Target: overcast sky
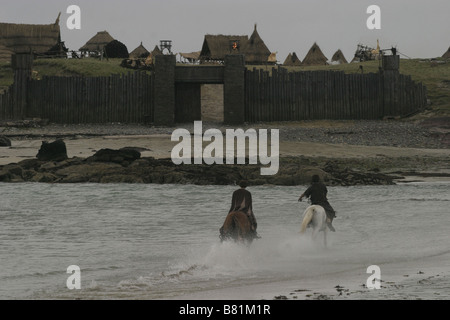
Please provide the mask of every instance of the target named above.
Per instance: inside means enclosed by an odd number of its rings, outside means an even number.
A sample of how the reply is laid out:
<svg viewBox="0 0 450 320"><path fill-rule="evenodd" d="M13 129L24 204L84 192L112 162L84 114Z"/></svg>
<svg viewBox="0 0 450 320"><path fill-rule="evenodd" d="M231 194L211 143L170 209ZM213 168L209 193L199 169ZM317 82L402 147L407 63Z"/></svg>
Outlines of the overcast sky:
<svg viewBox="0 0 450 320"><path fill-rule="evenodd" d="M352 59L358 42L375 48L378 39L383 50L395 45L399 52L411 58L429 58L441 56L450 46L450 0L315 0L126 0L1 0L0 21L14 23L47 24L54 22L59 12L62 12L60 25L62 32L62 39L70 50L77 50L99 31L107 30L114 38L124 43L130 52L142 42L147 49L151 50L162 40L173 40L173 52L192 52L201 50L205 34L246 35L250 36L256 22L258 31L270 51L277 52L278 61L282 63L290 52L296 52L301 61L315 41L329 59L337 49L341 49L348 61ZM81 9L81 30L69 30L66 26L66 22L70 15L66 12L68 5L78 5ZM370 5L378 5L381 9L381 30L369 30L365 24L370 15L366 11Z"/></svg>

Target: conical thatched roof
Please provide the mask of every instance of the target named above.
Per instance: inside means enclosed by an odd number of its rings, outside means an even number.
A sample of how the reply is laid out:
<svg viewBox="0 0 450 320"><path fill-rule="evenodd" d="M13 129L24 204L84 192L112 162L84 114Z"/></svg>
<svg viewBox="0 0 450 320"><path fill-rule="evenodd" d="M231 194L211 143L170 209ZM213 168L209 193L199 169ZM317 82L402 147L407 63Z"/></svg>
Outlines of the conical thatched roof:
<svg viewBox="0 0 450 320"><path fill-rule="evenodd" d="M154 62L154 57L158 55L163 55L163 54L159 47L156 45L152 52L150 53L146 59L145 64L148 65L152 65Z"/></svg>
<svg viewBox="0 0 450 320"><path fill-rule="evenodd" d="M305 57L302 64L307 66L314 65L325 65L329 64L327 62L328 60L323 53L320 48L315 42Z"/></svg>
<svg viewBox="0 0 450 320"><path fill-rule="evenodd" d="M5 46L0 44L0 61L9 61L11 60L11 56L15 53L14 52Z"/></svg>
<svg viewBox="0 0 450 320"><path fill-rule="evenodd" d="M140 47L139 45L136 49L135 49L129 54L130 58L136 58L134 59L143 58L147 58L150 53L143 45L141 41Z"/></svg>
<svg viewBox="0 0 450 320"><path fill-rule="evenodd" d="M102 51L106 45L114 40L116 40L106 31L103 31L99 32L87 42L84 46L80 48L80 51L89 52Z"/></svg>
<svg viewBox="0 0 450 320"><path fill-rule="evenodd" d="M12 51L16 53L33 52L39 54L47 53L51 48L57 45L60 41L60 35L59 16L55 23L46 25L22 24L4 23L0 23L0 44Z"/></svg>
<svg viewBox="0 0 450 320"><path fill-rule="evenodd" d="M200 60L207 61L207 60L222 61L224 60L226 55L230 54L230 42L236 40L240 42L240 53L242 53L242 49L245 48L246 44L248 40L248 36L216 35L205 35L204 41L200 55Z"/></svg>
<svg viewBox="0 0 450 320"><path fill-rule="evenodd" d="M450 46L449 49L443 54L442 58L446 59L450 59Z"/></svg>
<svg viewBox="0 0 450 320"><path fill-rule="evenodd" d="M334 62L341 64L345 64L348 63L348 62L344 56L341 50L339 50L341 49L337 50L333 56L331 61Z"/></svg>
<svg viewBox="0 0 450 320"><path fill-rule="evenodd" d="M161 55L163 54L159 47L158 48L157 44L151 53L152 56Z"/></svg>
<svg viewBox="0 0 450 320"><path fill-rule="evenodd" d="M242 52L245 54L245 62L248 64L264 64L268 63L268 59L271 54L270 50L267 47L264 42L261 38L257 31L257 25L255 24L253 33L252 34L246 43L242 48Z"/></svg>
<svg viewBox="0 0 450 320"><path fill-rule="evenodd" d="M294 52L291 54L290 52L283 64L283 66L299 66L301 65L301 61L300 60L297 56L295 52Z"/></svg>

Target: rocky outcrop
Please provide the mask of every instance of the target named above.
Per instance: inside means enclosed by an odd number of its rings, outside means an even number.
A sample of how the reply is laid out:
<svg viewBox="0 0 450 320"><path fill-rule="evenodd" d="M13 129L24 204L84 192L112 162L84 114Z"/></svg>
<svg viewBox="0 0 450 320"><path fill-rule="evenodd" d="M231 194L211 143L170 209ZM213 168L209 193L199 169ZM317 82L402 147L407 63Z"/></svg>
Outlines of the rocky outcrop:
<svg viewBox="0 0 450 320"><path fill-rule="evenodd" d="M132 148L123 148L118 150L106 149L102 149L94 154L94 155L86 160L89 162L107 162L118 163L123 165L127 165L140 158L141 156L140 152Z"/></svg>
<svg viewBox="0 0 450 320"><path fill-rule="evenodd" d="M31 159L0 167L0 182L26 182L63 183L140 183L173 184L220 185L231 185L242 179L248 180L250 185L262 185L266 184L290 186L310 184L312 175L317 174L329 185L354 185L393 184L394 177L376 172L360 172L346 168L342 168L332 162L316 163L302 157L280 159L280 171L274 176L260 176L260 165L174 165L171 159L140 158L140 152L127 150L114 150L102 149L93 156L88 158L72 158L59 161L45 161L38 159Z"/></svg>
<svg viewBox="0 0 450 320"><path fill-rule="evenodd" d="M11 140L5 136L1 136L0 134L0 147L10 147L11 145Z"/></svg>
<svg viewBox="0 0 450 320"><path fill-rule="evenodd" d="M45 161L60 161L64 160L68 158L66 146L63 140L60 139L50 143L46 141L43 141L40 149L36 157L38 160Z"/></svg>
<svg viewBox="0 0 450 320"><path fill-rule="evenodd" d="M266 184L290 186L309 184L313 175L318 175L329 185L352 185L393 184L393 177L368 168L358 171L341 165L349 164L348 159L341 163L335 160L319 159L311 159L303 157L286 157L281 159L278 174L270 176L262 176L260 165L252 165L176 165L169 159L141 158L141 153L135 148L128 147L117 150L107 149L102 149L89 158L68 158L65 144L63 139L50 143L44 141L35 159L30 159L0 167L0 182L34 182L57 183L142 183L175 184L220 185L236 184L241 179L247 179L250 185L262 185Z"/></svg>

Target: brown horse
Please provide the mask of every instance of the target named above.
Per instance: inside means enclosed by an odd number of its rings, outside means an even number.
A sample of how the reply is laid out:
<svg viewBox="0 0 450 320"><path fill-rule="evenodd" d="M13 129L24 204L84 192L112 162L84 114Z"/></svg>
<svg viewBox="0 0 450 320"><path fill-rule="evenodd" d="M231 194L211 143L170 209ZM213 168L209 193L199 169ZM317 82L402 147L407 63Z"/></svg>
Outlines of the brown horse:
<svg viewBox="0 0 450 320"><path fill-rule="evenodd" d="M255 237L254 233L252 230L250 221L248 217L244 212L240 211L233 211L228 214L223 225L220 229L220 239L222 242L228 240L233 240L237 242L245 243L250 244Z"/></svg>

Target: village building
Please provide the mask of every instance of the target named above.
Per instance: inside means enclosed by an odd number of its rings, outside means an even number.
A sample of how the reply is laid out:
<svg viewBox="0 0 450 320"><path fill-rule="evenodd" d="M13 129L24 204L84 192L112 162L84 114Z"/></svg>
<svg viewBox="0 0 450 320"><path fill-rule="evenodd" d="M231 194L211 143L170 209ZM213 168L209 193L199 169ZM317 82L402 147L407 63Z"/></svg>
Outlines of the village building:
<svg viewBox="0 0 450 320"><path fill-rule="evenodd" d="M449 48L442 56L442 58L446 59L450 59L450 46Z"/></svg>
<svg viewBox="0 0 450 320"><path fill-rule="evenodd" d="M193 64L198 63L200 55L201 52L199 51L195 52L187 53L179 53L181 62L184 63L188 63Z"/></svg>
<svg viewBox="0 0 450 320"><path fill-rule="evenodd" d="M339 48L334 54L332 57L331 62L333 64L347 64L348 62L345 57L341 50Z"/></svg>
<svg viewBox="0 0 450 320"><path fill-rule="evenodd" d="M233 53L240 54L242 46L248 41L248 36L226 35L205 35L203 45L199 57L200 63L206 63L210 62L215 63L221 63L225 60L225 56Z"/></svg>
<svg viewBox="0 0 450 320"><path fill-rule="evenodd" d="M283 66L301 66L301 61L298 57L294 51L293 53L289 53L283 64Z"/></svg>
<svg viewBox="0 0 450 320"><path fill-rule="evenodd" d="M269 63L269 59L271 52L267 47L257 31L257 25L255 24L253 33L248 40L244 45L243 52L245 55L245 60L246 64L255 65L263 65Z"/></svg>
<svg viewBox="0 0 450 320"><path fill-rule="evenodd" d="M10 60L13 53L32 53L37 57L41 56L66 57L67 50L64 43L61 40L61 36L59 15L54 23L45 25L29 24L0 23L0 55L3 59Z"/></svg>
<svg viewBox="0 0 450 320"><path fill-rule="evenodd" d="M142 42L141 41L140 45L129 54L129 57L133 59L138 59L147 58L150 54L150 52L144 47Z"/></svg>
<svg viewBox="0 0 450 320"><path fill-rule="evenodd" d="M83 46L78 50L81 51L81 52L83 56L102 56L106 45L115 40L107 31L102 31L100 32L99 32L94 36Z"/></svg>
<svg viewBox="0 0 450 320"><path fill-rule="evenodd" d="M124 59L129 58L129 53L127 48L126 45L121 42L117 40L113 40L104 47L104 56L107 58L119 58Z"/></svg>
<svg viewBox="0 0 450 320"><path fill-rule="evenodd" d="M205 35L203 44L199 59L201 64L210 62L215 63L223 63L226 55L233 54L245 54L245 63L251 65L272 64L276 63L276 59L271 51L267 47L257 31L257 27L255 23L254 30L250 38L246 35Z"/></svg>
<svg viewBox="0 0 450 320"><path fill-rule="evenodd" d="M164 55L158 46L157 44L147 57L145 63L145 65L150 66L154 64L154 60L155 56L160 55Z"/></svg>
<svg viewBox="0 0 450 320"><path fill-rule="evenodd" d="M314 43L313 45L308 52L303 61L302 65L306 66L319 65L326 65L328 64L328 60L321 50L317 43Z"/></svg>

